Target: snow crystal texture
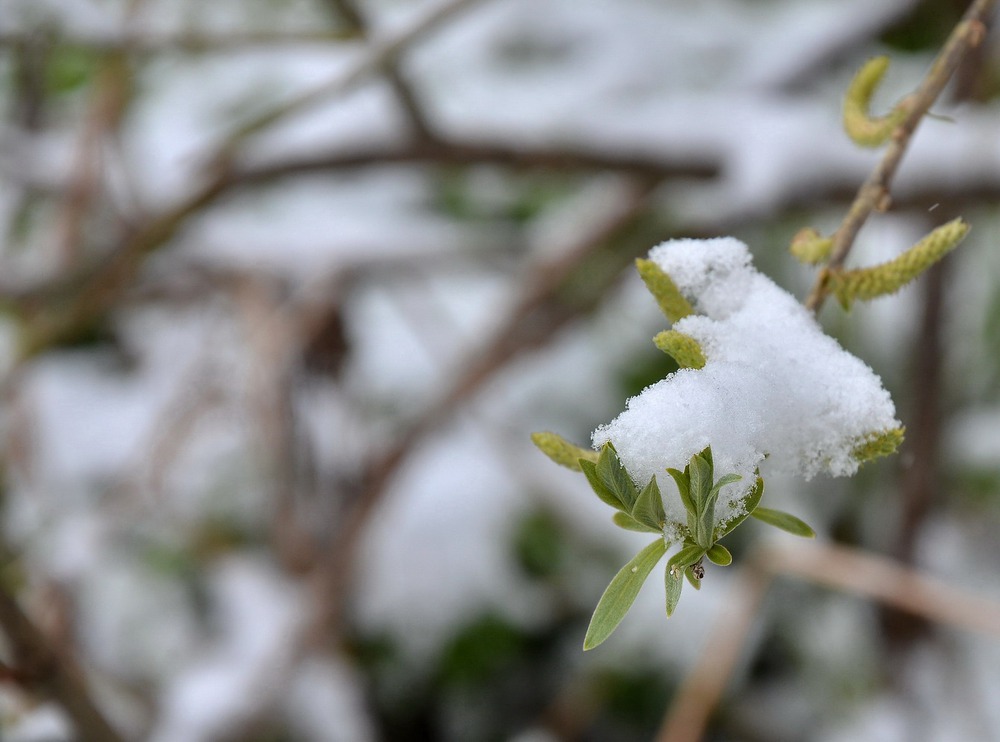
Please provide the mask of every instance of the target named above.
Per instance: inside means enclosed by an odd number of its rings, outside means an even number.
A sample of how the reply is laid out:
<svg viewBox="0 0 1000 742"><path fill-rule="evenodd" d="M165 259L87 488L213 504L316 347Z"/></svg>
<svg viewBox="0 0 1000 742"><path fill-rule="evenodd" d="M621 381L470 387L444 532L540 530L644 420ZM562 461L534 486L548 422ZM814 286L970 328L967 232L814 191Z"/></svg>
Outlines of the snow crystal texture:
<svg viewBox="0 0 1000 742"><path fill-rule="evenodd" d="M706 240L674 240L654 248L649 255L672 279L697 312L675 323L674 328L698 340L707 359L703 369L680 369L629 400L625 411L592 434L596 448L612 440L626 469L640 487L656 475L669 521L684 523L687 517L666 467L683 469L692 455L711 445L714 457L716 478L734 471L744 479L723 489L717 509L719 523L740 514L740 501L755 479L755 469L768 457L768 470L801 474L808 479L821 472L837 475L852 475L859 467L851 452L867 436L899 426L891 398L872 369L824 333L811 314L790 295L754 269L747 245L731 237Z"/></svg>

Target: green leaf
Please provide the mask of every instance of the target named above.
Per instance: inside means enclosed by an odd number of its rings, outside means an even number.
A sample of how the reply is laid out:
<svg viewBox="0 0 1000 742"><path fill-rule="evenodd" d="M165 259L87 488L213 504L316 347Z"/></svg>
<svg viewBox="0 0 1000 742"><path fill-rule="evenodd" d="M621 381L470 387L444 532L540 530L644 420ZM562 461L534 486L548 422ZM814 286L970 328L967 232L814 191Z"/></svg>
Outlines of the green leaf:
<svg viewBox="0 0 1000 742"><path fill-rule="evenodd" d="M613 493L623 504L626 512L630 512L638 496L638 491L627 472L622 465L613 444L609 440L602 448L597 464L596 470L601 481L609 491Z"/></svg>
<svg viewBox="0 0 1000 742"><path fill-rule="evenodd" d="M708 481L711 482L714 480L714 458L710 445L697 454L709 465Z"/></svg>
<svg viewBox="0 0 1000 742"><path fill-rule="evenodd" d="M714 501L710 501L706 505L704 509L698 514L694 522L694 526L691 530L691 534L692 540L696 543L704 550L710 548L714 542L714 535L713 531L714 519Z"/></svg>
<svg viewBox="0 0 1000 742"><path fill-rule="evenodd" d="M684 576L694 589L699 590L701 589L701 579L696 576L692 566L688 566L684 571Z"/></svg>
<svg viewBox="0 0 1000 742"><path fill-rule="evenodd" d="M557 434L550 432L536 432L531 435L532 442L555 463L576 471L582 470L579 462L581 458L595 463L598 459L598 452L577 446L567 441Z"/></svg>
<svg viewBox="0 0 1000 742"><path fill-rule="evenodd" d="M713 495L717 497L722 487L742 479L743 476L733 473L722 476L716 483L715 483L709 495Z"/></svg>
<svg viewBox="0 0 1000 742"><path fill-rule="evenodd" d="M710 561L720 566L728 566L732 563L733 557L726 547L717 543L707 550L706 555Z"/></svg>
<svg viewBox="0 0 1000 742"><path fill-rule="evenodd" d="M683 586L684 579L682 570L672 570L668 567L665 571L666 612L668 618L672 615L679 601Z"/></svg>
<svg viewBox="0 0 1000 742"><path fill-rule="evenodd" d="M677 552L668 562L668 568L676 568L681 569L693 564L703 557L707 550L698 545L686 543L686 545Z"/></svg>
<svg viewBox="0 0 1000 742"><path fill-rule="evenodd" d="M606 487L598 474L596 470L596 464L590 461L584 460L580 460L580 466L588 481L594 491L602 501L619 510L626 510L624 505L615 494Z"/></svg>
<svg viewBox="0 0 1000 742"><path fill-rule="evenodd" d="M716 542L732 531L739 525L748 518L753 511L757 508L764 491L764 480L758 475L754 485L746 496L743 501L744 512L729 521L723 526L716 530L715 538Z"/></svg>
<svg viewBox="0 0 1000 742"><path fill-rule="evenodd" d="M625 530L641 532L658 533L662 533L662 527L653 527L637 520L625 512L619 511L614 514L612 519L614 523Z"/></svg>
<svg viewBox="0 0 1000 742"><path fill-rule="evenodd" d="M661 310L671 322L676 322L680 319L693 313L693 309L690 304L683 296L669 275L653 261L646 259L637 259L636 264L639 274L650 292L656 300Z"/></svg>
<svg viewBox="0 0 1000 742"><path fill-rule="evenodd" d="M712 486L712 464L698 453L691 457L689 465L690 496L697 512L701 512L708 494Z"/></svg>
<svg viewBox="0 0 1000 742"><path fill-rule="evenodd" d="M751 513L754 518L795 535L807 538L814 538L816 534L813 529L804 522L798 518L782 511L758 507Z"/></svg>
<svg viewBox="0 0 1000 742"><path fill-rule="evenodd" d="M661 531L666 518L661 495L654 475L640 493L632 509L632 515L634 519Z"/></svg>
<svg viewBox="0 0 1000 742"><path fill-rule="evenodd" d="M621 621L634 601L643 583L667 550L663 538L658 538L641 551L617 573L603 594L594 612L584 640L583 647L585 651L596 647L608 638Z"/></svg>
<svg viewBox="0 0 1000 742"><path fill-rule="evenodd" d="M694 505L690 495L690 485L689 478L686 473L674 468L667 468L667 471L675 481L683 504L688 513L694 511Z"/></svg>

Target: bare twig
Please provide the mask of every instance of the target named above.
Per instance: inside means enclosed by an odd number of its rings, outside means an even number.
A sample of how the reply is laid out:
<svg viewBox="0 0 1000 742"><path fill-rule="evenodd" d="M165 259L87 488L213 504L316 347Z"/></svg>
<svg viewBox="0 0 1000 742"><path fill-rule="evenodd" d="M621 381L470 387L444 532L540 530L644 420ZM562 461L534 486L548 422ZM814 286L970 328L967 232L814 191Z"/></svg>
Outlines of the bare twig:
<svg viewBox="0 0 1000 742"><path fill-rule="evenodd" d="M13 596L0 585L0 627L6 636L14 656L15 666L7 672L23 686L53 699L63 707L75 726L78 739L88 742L124 742L124 738L115 730L93 700L81 673L73 660L53 650L50 642L22 610Z"/></svg>
<svg viewBox="0 0 1000 742"><path fill-rule="evenodd" d="M352 586L357 548L372 516L383 500L395 474L417 444L451 416L455 409L468 398L519 352L542 343L584 307L565 307L559 312L547 306L547 301L582 263L646 211L656 183L649 181L632 185L626 201L598 228L590 231L575 247L548 264L531 271L531 281L494 335L474 356L448 390L432 405L385 451L367 463L360 479L360 489L326 558L317 571L317 608L316 637L340 637L346 600Z"/></svg>
<svg viewBox="0 0 1000 742"><path fill-rule="evenodd" d="M367 53L345 73L263 113L240 126L229 138L230 147L235 147L250 136L264 130L277 121L304 110L326 99L346 93L378 71L395 62L403 52L461 12L471 7L481 0L453 0L441 3L404 30L382 39L374 39Z"/></svg>
<svg viewBox="0 0 1000 742"><path fill-rule="evenodd" d="M71 266L76 263L80 255L81 237L86 215L91 204L100 194L101 156L101 145L107 134L118 128L127 105L130 76L125 60L118 54L105 60L96 78L91 102L79 135L72 174L60 216L58 242L59 257L63 266Z"/></svg>
<svg viewBox="0 0 1000 742"><path fill-rule="evenodd" d="M627 175L656 178L688 178L709 179L719 176L723 162L709 158L649 152L631 152L614 149L604 149L586 145L577 146L556 144L539 146L491 141L464 141L460 138L418 142L396 147L376 146L295 160L291 159L272 165L265 164L231 172L227 181L234 185L249 185L288 176L335 170L405 164L444 165L498 165L518 169L538 169L578 173L583 172L610 171Z"/></svg>
<svg viewBox="0 0 1000 742"><path fill-rule="evenodd" d="M873 211L884 209L890 196L890 186L914 133L922 119L936 100L968 51L982 43L996 0L975 0L954 30L920 86L907 100L907 116L895 131L881 160L860 189L845 218L833 236L834 242L830 261L820 273L805 303L813 313L819 310L829 293L829 276L842 267L860 230Z"/></svg>
<svg viewBox="0 0 1000 742"><path fill-rule="evenodd" d="M397 59L392 59L385 64L385 76L404 111L417 139L424 141L434 140L432 128L413 90L404 77ZM326 0L330 4L355 32L366 39L370 34L370 27L364 14L354 0Z"/></svg>
<svg viewBox="0 0 1000 742"><path fill-rule="evenodd" d="M233 52L255 47L289 46L307 44L327 44L332 42L357 40L357 33L349 30L336 29L320 31L276 32L264 31L241 33L213 34L190 32L167 35L158 35L147 33L120 36L102 35L59 34L46 37L51 44L71 49L99 53L117 53L133 56L178 53L212 54ZM39 34L34 31L10 31L0 33L0 49L20 46L28 39Z"/></svg>
<svg viewBox="0 0 1000 742"><path fill-rule="evenodd" d="M739 593L713 627L694 669L688 673L673 700L656 738L657 742L696 742L702 738L709 717L721 698L744 649L767 589L775 577L788 576L862 596L937 623L1000 638L1000 603L954 587L949 583L923 574L893 560L858 549L827 543L801 543L763 546L747 561L739 578Z"/></svg>

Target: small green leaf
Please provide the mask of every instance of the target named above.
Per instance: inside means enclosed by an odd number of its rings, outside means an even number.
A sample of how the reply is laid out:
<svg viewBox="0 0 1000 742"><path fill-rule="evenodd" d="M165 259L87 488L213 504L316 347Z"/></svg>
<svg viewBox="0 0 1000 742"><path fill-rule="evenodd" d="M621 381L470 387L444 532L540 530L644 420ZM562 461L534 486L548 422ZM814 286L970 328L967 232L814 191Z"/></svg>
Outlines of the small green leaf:
<svg viewBox="0 0 1000 742"><path fill-rule="evenodd" d="M706 550L711 547L714 542L713 534L714 516L714 499L708 502L704 508L697 516L694 520L694 527L691 534L692 538L701 548Z"/></svg>
<svg viewBox="0 0 1000 742"><path fill-rule="evenodd" d="M667 550L663 538L658 538L641 551L617 573L603 594L594 612L584 640L583 647L585 651L596 647L608 638L621 621L636 598L643 583Z"/></svg>
<svg viewBox="0 0 1000 742"><path fill-rule="evenodd" d="M725 525L716 530L715 539L719 540L732 531L739 525L748 518L753 511L757 508L764 491L764 480L758 475L754 485L743 501L744 512L727 522Z"/></svg>
<svg viewBox="0 0 1000 742"><path fill-rule="evenodd" d="M619 510L626 510L625 506L614 493L609 490L602 481L596 470L596 464L590 461L584 460L580 460L580 466L588 481L594 491L602 501Z"/></svg>
<svg viewBox="0 0 1000 742"><path fill-rule="evenodd" d="M733 559L731 554L726 547L717 543L707 550L706 555L710 561L720 566L729 566L732 562Z"/></svg>
<svg viewBox="0 0 1000 742"><path fill-rule="evenodd" d="M683 586L684 578L681 570L672 570L668 567L665 571L666 612L668 618L672 615L679 601Z"/></svg>
<svg viewBox="0 0 1000 742"><path fill-rule="evenodd" d="M689 465L690 496L698 513L702 510L706 498L712 486L712 464L699 454L695 454L691 458Z"/></svg>
<svg viewBox="0 0 1000 742"><path fill-rule="evenodd" d="M695 338L675 330L660 331L652 340L657 348L671 356L680 368L688 368L701 369L706 365L706 359L700 345Z"/></svg>
<svg viewBox="0 0 1000 742"><path fill-rule="evenodd" d="M596 467L597 473L605 487L623 503L625 512L630 512L638 496L638 491L622 464L612 443L608 441L602 448Z"/></svg>
<svg viewBox="0 0 1000 742"><path fill-rule="evenodd" d="M698 454L709 466L709 472L708 481L710 482L714 480L714 459L710 444Z"/></svg>
<svg viewBox="0 0 1000 742"><path fill-rule="evenodd" d="M723 487L734 482L741 480L743 476L733 473L722 476L716 483L715 483L709 495L717 496Z"/></svg>
<svg viewBox="0 0 1000 742"><path fill-rule="evenodd" d="M684 576L694 589L699 590L701 589L701 579L696 576L694 572L693 566L688 566L684 571Z"/></svg>
<svg viewBox="0 0 1000 742"><path fill-rule="evenodd" d="M751 513L754 518L795 535L807 538L814 538L816 535L813 529L803 521L796 517L782 511L758 507Z"/></svg>
<svg viewBox="0 0 1000 742"><path fill-rule="evenodd" d="M661 310L671 322L675 322L684 317L694 313L690 304L683 296L669 275L653 261L646 259L636 259L636 265L639 273L647 288L656 300Z"/></svg>
<svg viewBox="0 0 1000 742"><path fill-rule="evenodd" d="M661 496L655 475L640 493L632 509L632 517L640 522L655 528L661 530L666 518Z"/></svg>
<svg viewBox="0 0 1000 742"><path fill-rule="evenodd" d="M668 568L673 569L675 568L679 570L687 567L695 563L704 556L706 550L698 545L685 542L687 544L677 552L668 562Z"/></svg>
<svg viewBox="0 0 1000 742"><path fill-rule="evenodd" d="M532 442L553 461L558 464L576 471L582 471L579 461L582 458L596 463L598 456L597 452L574 445L557 434L550 432L536 432L531 435Z"/></svg>
<svg viewBox="0 0 1000 742"><path fill-rule="evenodd" d="M667 468L667 472L671 475L677 485L681 500L685 508L689 512L694 511L694 504L690 494L690 485L689 478L686 473L674 468Z"/></svg>
<svg viewBox="0 0 1000 742"><path fill-rule="evenodd" d="M653 527L637 520L625 512L619 511L614 514L612 519L614 523L625 530L641 532L656 533L662 533L662 527Z"/></svg>

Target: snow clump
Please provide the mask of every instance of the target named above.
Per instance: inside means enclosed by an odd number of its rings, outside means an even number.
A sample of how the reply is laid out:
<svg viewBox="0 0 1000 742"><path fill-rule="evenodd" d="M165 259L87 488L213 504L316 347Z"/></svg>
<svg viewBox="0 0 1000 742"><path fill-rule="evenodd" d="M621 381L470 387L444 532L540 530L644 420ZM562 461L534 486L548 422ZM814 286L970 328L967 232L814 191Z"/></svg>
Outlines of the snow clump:
<svg viewBox="0 0 1000 742"><path fill-rule="evenodd" d="M626 411L593 433L595 448L612 441L625 468L640 488L656 475L669 522L686 523L686 514L666 467L683 469L692 455L712 445L716 478L733 472L743 479L722 489L717 508L717 522L725 522L740 513L740 502L755 480L755 471L767 457L768 471L799 474L808 479L821 472L838 476L854 474L860 464L851 453L865 438L899 426L892 400L871 368L827 336L807 309L753 267L747 245L733 238L674 240L652 249L648 257L669 275L697 312L674 323L674 329L699 341L707 363L700 369L680 369L628 400Z"/></svg>

